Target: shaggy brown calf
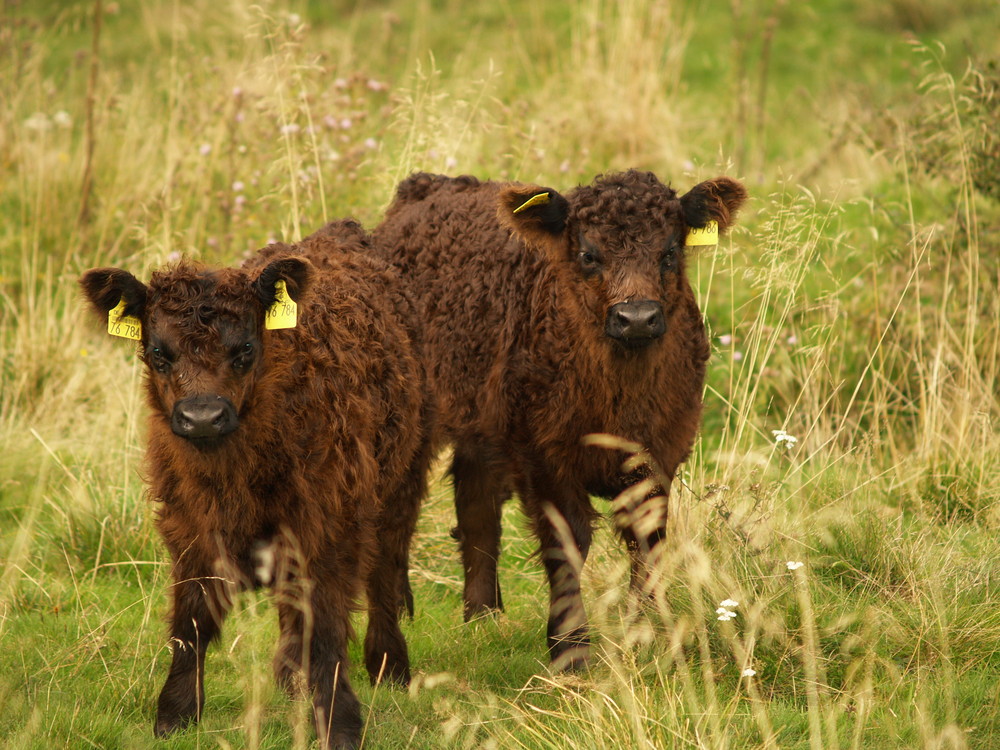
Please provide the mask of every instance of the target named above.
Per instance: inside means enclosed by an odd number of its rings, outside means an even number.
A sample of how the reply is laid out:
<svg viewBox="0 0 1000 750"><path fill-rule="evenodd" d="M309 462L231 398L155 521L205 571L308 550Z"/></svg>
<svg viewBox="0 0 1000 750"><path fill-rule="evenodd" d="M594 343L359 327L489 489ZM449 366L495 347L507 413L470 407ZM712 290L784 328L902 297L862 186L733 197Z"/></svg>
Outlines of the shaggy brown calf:
<svg viewBox="0 0 1000 750"><path fill-rule="evenodd" d="M146 463L151 495L161 503L156 523L173 560L172 663L158 703L155 733L163 736L200 717L204 702L203 679L206 648L217 636L237 588L270 584L275 590L281 637L274 665L277 680L290 691L300 671L312 692L316 730L322 746L354 746L360 741L361 709L346 675L350 614L365 587L370 621L363 649L368 674L404 683L410 679L407 648L397 620L403 601L413 608L406 576L408 546L415 524L430 455L428 427L431 407L416 332L409 327L416 316L392 269L366 251L368 239L353 221L330 225L295 246L270 245L239 269L208 270L186 262L154 274L148 286L121 269L89 270L80 280L88 300L120 336L126 326L141 342L150 415ZM282 318L294 300L297 304L297 322Z"/></svg>
<svg viewBox="0 0 1000 750"><path fill-rule="evenodd" d="M747 194L740 183L725 177L703 182L681 197L649 173L632 171L604 176L563 196L550 188L417 174L402 182L382 224L373 234L377 247L391 258L419 302L441 424L456 447L452 466L461 552L465 573L465 619L503 606L497 577L501 505L516 489L533 526L550 586L548 648L555 668L577 667L587 659L588 639L579 586L579 559L587 555L596 514L588 495L612 498L636 482L642 472L622 473L622 453L585 446L581 438L592 433L608 433L642 444L670 480L690 451L699 423L708 346L701 315L685 274L685 240L692 229L728 229ZM634 587L644 582L650 556L664 536L667 487L662 487L616 519L632 557ZM569 536L580 557L560 545Z"/></svg>

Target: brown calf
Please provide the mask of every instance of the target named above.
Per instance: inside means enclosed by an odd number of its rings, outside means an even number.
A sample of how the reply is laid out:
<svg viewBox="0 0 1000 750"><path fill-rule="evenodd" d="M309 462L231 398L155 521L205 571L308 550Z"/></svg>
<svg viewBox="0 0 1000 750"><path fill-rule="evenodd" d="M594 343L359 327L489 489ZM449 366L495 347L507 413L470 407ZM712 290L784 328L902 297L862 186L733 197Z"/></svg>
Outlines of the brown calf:
<svg viewBox="0 0 1000 750"><path fill-rule="evenodd" d="M204 702L203 679L206 648L217 637L236 589L267 584L274 588L281 634L274 666L278 681L290 690L296 673L303 673L313 696L315 727L322 746L354 746L360 741L361 709L346 674L350 614L365 588L370 616L363 650L368 674L404 683L409 680L408 653L397 619L403 601L413 608L406 576L407 556L428 466L430 404L411 304L389 267L366 252L367 238L353 221L332 224L295 246L270 245L239 269L210 270L185 262L154 274L148 286L121 269L91 269L80 280L88 300L99 313L112 315L112 330L133 325L147 369L146 387L150 416L146 465L152 497L161 502L156 522L173 562L172 663L158 703L155 733L163 736L200 717ZM291 302L297 303L297 322L281 318ZM266 319L294 327L269 329Z"/></svg>
<svg viewBox="0 0 1000 750"><path fill-rule="evenodd" d="M382 224L373 234L376 246L396 265L420 305L427 354L442 424L456 448L452 465L460 544L465 574L465 618L503 607L497 576L501 504L516 490L533 525L550 585L548 648L556 669L584 664L589 650L577 566L560 541L567 536L585 559L596 514L588 496L615 497L640 477L622 470L622 454L586 446L581 439L592 433L609 433L643 445L670 481L690 450L699 424L708 345L700 312L685 273L685 241L691 229L728 228L747 194L740 183L725 177L703 182L681 197L650 173L630 171L601 177L562 196L551 188L417 174L402 182ZM667 486L655 490L635 510L644 523L616 519L633 559L633 585L643 582L651 554L664 537Z"/></svg>

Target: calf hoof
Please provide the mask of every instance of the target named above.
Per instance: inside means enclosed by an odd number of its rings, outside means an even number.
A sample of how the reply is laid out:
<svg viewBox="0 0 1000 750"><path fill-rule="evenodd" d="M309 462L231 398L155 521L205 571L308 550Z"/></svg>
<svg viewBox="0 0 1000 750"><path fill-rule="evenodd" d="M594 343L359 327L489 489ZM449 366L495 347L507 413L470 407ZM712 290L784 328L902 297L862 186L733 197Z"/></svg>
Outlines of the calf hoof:
<svg viewBox="0 0 1000 750"><path fill-rule="evenodd" d="M469 622L480 619L487 618L496 618L503 610L503 604L499 600L495 603L476 603L466 602L464 606L464 621Z"/></svg>
<svg viewBox="0 0 1000 750"><path fill-rule="evenodd" d="M154 724L153 730L156 737L162 738L181 730L193 723L197 722L197 717L193 715L186 716L168 715L159 714Z"/></svg>
<svg viewBox="0 0 1000 750"><path fill-rule="evenodd" d="M314 716L315 728L320 748L327 750L331 748L349 750L353 750L360 747L361 740L362 724L360 714L360 706L355 699L354 703L347 711L342 713L331 724L327 724L326 715L324 711L315 711Z"/></svg>
<svg viewBox="0 0 1000 750"><path fill-rule="evenodd" d="M550 659L550 668L555 672L571 672L585 670L588 665L590 653L590 644L587 627L581 627L559 637L548 637L548 644Z"/></svg>
<svg viewBox="0 0 1000 750"><path fill-rule="evenodd" d="M553 672L565 673L586 671L589 663L589 646L576 645L551 655L550 668Z"/></svg>
<svg viewBox="0 0 1000 750"><path fill-rule="evenodd" d="M158 701L156 719L154 725L154 736L163 737L185 728L189 725L197 722L200 716L200 709L201 705L193 691L189 693L183 692L179 694L164 687Z"/></svg>
<svg viewBox="0 0 1000 750"><path fill-rule="evenodd" d="M355 750L360 747L361 739L361 734L360 729L356 730L349 730L333 731L330 735L325 738L318 735L319 743L319 747L323 750Z"/></svg>
<svg viewBox="0 0 1000 750"><path fill-rule="evenodd" d="M360 740L361 742L360 732L353 734L342 732L332 735L330 743L325 747L334 748L337 750L355 750L360 747Z"/></svg>
<svg viewBox="0 0 1000 750"><path fill-rule="evenodd" d="M404 642L400 649L378 649L366 648L365 661L371 684L388 683L404 687L409 685L411 677L408 656Z"/></svg>

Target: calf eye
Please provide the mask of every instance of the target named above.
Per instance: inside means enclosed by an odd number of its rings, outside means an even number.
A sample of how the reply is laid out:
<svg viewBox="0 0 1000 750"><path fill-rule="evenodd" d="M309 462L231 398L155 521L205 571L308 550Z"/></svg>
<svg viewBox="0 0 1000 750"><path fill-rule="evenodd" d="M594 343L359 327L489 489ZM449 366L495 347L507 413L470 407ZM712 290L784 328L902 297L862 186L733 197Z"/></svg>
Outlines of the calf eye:
<svg viewBox="0 0 1000 750"><path fill-rule="evenodd" d="M676 248L670 247L662 254L660 262L660 269L661 273L677 272L678 264L678 254Z"/></svg>
<svg viewBox="0 0 1000 750"><path fill-rule="evenodd" d="M253 359L254 350L254 346L252 342L246 342L238 351L235 355L232 364L233 368L238 371L243 371L250 365Z"/></svg>
<svg viewBox="0 0 1000 750"><path fill-rule="evenodd" d="M594 252L588 249L582 249L577 256L583 273L588 276L600 271L601 267L601 262L599 256Z"/></svg>
<svg viewBox="0 0 1000 750"><path fill-rule="evenodd" d="M157 373L166 374L170 369L171 363L162 349L158 347L154 347L150 350L149 359L149 364Z"/></svg>

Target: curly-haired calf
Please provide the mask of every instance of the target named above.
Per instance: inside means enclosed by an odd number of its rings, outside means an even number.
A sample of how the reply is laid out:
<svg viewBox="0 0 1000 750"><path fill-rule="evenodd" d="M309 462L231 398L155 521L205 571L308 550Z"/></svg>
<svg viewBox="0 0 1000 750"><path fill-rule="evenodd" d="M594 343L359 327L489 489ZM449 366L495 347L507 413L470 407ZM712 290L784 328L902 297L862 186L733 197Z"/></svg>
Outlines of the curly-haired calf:
<svg viewBox="0 0 1000 750"><path fill-rule="evenodd" d="M503 607L497 576L501 505L516 488L537 535L550 587L548 646L555 667L573 667L587 660L588 641L579 586L579 559L587 555L596 514L588 495L614 497L636 483L642 472L622 472L622 454L586 446L581 438L591 433L609 433L643 445L670 481L690 450L699 424L708 346L701 315L685 273L685 241L691 229L728 229L747 194L740 183L725 177L703 182L682 196L647 172L607 174L562 196L551 188L417 174L402 182L382 224L373 234L376 246L390 257L419 301L426 344L442 425L456 447L452 466L460 543L465 575L465 617ZM634 586L644 585L649 558L664 537L667 487L655 488L634 508L622 508L618 524L632 557ZM580 555L560 544L568 536Z"/></svg>
<svg viewBox="0 0 1000 750"><path fill-rule="evenodd" d="M146 463L151 495L161 502L156 523L173 560L172 663L158 703L155 733L163 736L200 717L204 702L203 679L206 648L218 635L236 589L264 584L274 587L281 636L274 664L277 680L290 690L296 673L303 673L313 696L315 726L322 746L354 746L360 741L361 709L347 677L349 614L366 588L369 620L363 651L371 680L381 676L404 683L410 679L407 648L397 620L403 601L412 606L406 575L408 549L426 479L431 409L411 304L388 265L370 255L367 236L352 221L332 224L295 246L270 245L239 269L211 270L186 262L153 274L147 286L122 269L89 270L80 281L91 304L119 335L128 327L141 345L150 415ZM297 321L284 317L297 302Z"/></svg>

